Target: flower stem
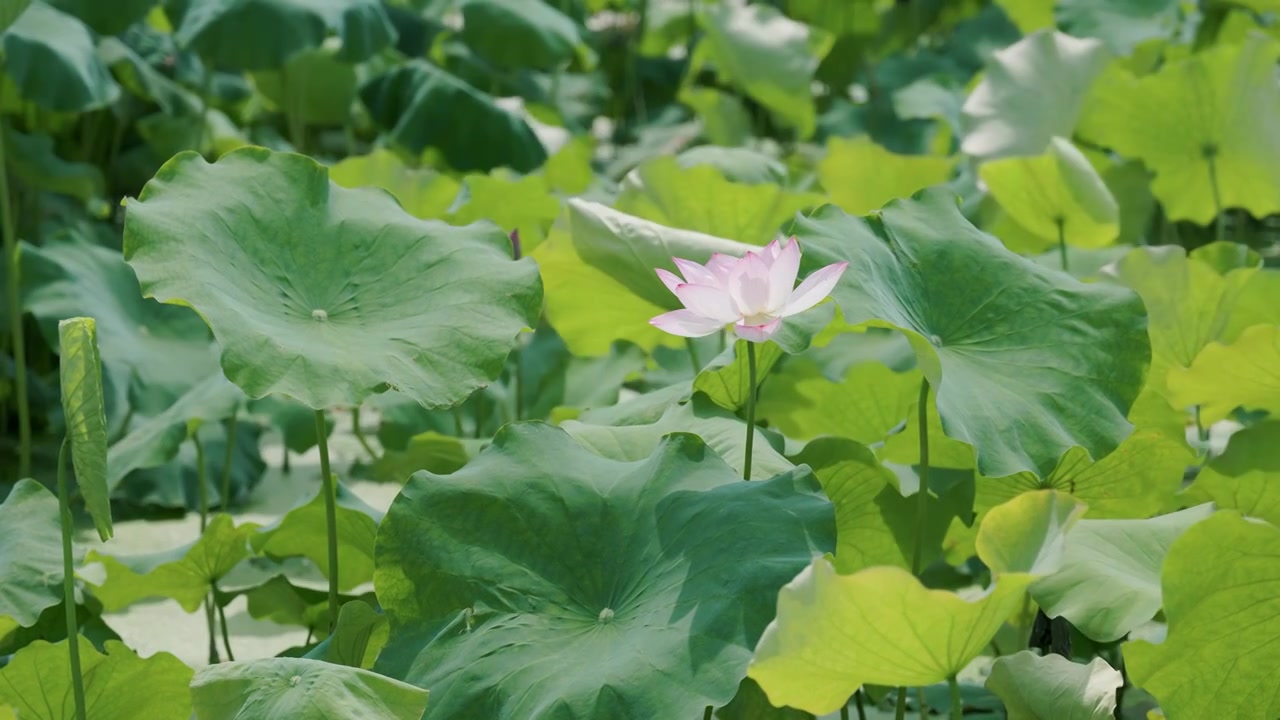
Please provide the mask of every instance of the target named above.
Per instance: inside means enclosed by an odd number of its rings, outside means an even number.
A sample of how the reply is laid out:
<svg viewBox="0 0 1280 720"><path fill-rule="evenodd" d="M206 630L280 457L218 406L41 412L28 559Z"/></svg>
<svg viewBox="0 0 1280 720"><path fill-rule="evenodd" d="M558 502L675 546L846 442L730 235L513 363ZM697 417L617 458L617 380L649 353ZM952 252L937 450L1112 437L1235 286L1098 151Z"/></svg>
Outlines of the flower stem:
<svg viewBox="0 0 1280 720"><path fill-rule="evenodd" d="M337 619L339 609L338 586L339 569L336 514L336 494L331 473L324 410L316 410L316 421L322 478L322 491L325 499L325 504L328 556L328 594L329 628L331 632Z"/></svg>
<svg viewBox="0 0 1280 720"><path fill-rule="evenodd" d="M203 446L197 431L192 433L191 438L196 454L196 481L198 498L200 522L199 527L202 535L207 528L209 502L206 473L206 464Z"/></svg>
<svg viewBox="0 0 1280 720"><path fill-rule="evenodd" d="M952 720L963 720L963 706L959 686L955 675L951 675L948 679L948 683L950 688L951 704L951 716Z"/></svg>
<svg viewBox="0 0 1280 720"><path fill-rule="evenodd" d="M757 368L755 349L755 344L747 341L748 374L747 417L743 480L750 480L752 464L755 427L755 408L756 402Z"/></svg>
<svg viewBox="0 0 1280 720"><path fill-rule="evenodd" d="M919 482L917 490L917 503L912 561L912 575L920 576L927 515L929 486L928 482L929 460L928 433L928 416L929 382L923 378L918 401L919 464L918 469ZM895 720L905 719L907 687L898 687L895 713Z"/></svg>
<svg viewBox="0 0 1280 720"><path fill-rule="evenodd" d="M1058 216L1056 223L1058 234L1058 243L1062 272L1068 272L1069 268L1067 249L1065 238L1064 219Z"/></svg>
<svg viewBox="0 0 1280 720"><path fill-rule="evenodd" d="M378 455L372 448L365 435L361 426L361 409L358 405L352 408L352 430L354 435L359 443L372 460L376 462L378 459Z"/></svg>
<svg viewBox="0 0 1280 720"><path fill-rule="evenodd" d="M701 364L692 338L686 338L686 345L693 372L695 376L701 371Z"/></svg>
<svg viewBox="0 0 1280 720"><path fill-rule="evenodd" d="M66 456L69 442L64 439L59 452L57 471L57 486L60 510L63 559L63 588L66 626L72 679L72 684L77 720L86 720L87 713L80 658L79 637L75 598L75 585L73 547L72 543L73 521L70 506L68 482L66 475Z"/></svg>
<svg viewBox="0 0 1280 720"><path fill-rule="evenodd" d="M219 503L223 512L230 512L231 477L238 421L237 411L233 413L227 424L226 433L226 444L221 478Z"/></svg>
<svg viewBox="0 0 1280 720"><path fill-rule="evenodd" d="M26 354L20 300L21 273L20 268L20 253L16 237L12 204L9 192L4 142L4 126L0 124L0 230L3 234L4 259L8 272L6 287L8 313L14 362L14 390L18 414L19 453L18 478L30 476L32 444L29 400L27 392Z"/></svg>

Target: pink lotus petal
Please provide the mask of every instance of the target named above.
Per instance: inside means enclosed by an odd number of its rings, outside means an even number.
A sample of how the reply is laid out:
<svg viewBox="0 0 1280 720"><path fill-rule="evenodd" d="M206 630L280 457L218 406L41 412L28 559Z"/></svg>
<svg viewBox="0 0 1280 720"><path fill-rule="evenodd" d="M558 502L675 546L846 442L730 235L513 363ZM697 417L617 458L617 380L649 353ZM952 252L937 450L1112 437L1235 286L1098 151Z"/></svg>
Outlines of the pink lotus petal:
<svg viewBox="0 0 1280 720"><path fill-rule="evenodd" d="M709 260L705 267L717 277L722 285L727 281L730 274L735 266L740 262L739 258L720 253L714 253Z"/></svg>
<svg viewBox="0 0 1280 720"><path fill-rule="evenodd" d="M686 283L678 286L674 292L686 308L701 316L724 324L735 321L739 316L735 309L728 293L719 287L714 286Z"/></svg>
<svg viewBox="0 0 1280 720"><path fill-rule="evenodd" d="M718 331L722 328L723 324L696 314L686 309L682 309L665 313L650 319L650 324L670 334L685 337L702 337Z"/></svg>
<svg viewBox="0 0 1280 720"><path fill-rule="evenodd" d="M848 262L840 262L822 268L812 273L796 288L787 302L781 313L782 317L788 317L807 310L820 302L830 294L837 284L847 267Z"/></svg>
<svg viewBox="0 0 1280 720"><path fill-rule="evenodd" d="M726 286L740 317L747 317L765 312L768 308L770 296L770 268L755 252L748 252L746 256L733 268Z"/></svg>
<svg viewBox="0 0 1280 720"><path fill-rule="evenodd" d="M758 343L765 342L774 335L781 326L782 318L775 318L767 323L760 325L748 325L743 322L735 323L734 328L735 334L739 337L748 341Z"/></svg>
<svg viewBox="0 0 1280 720"><path fill-rule="evenodd" d="M775 312L782 310L794 290L801 257L801 253L799 243L793 240L780 250L769 271L769 281L768 310Z"/></svg>
<svg viewBox="0 0 1280 720"><path fill-rule="evenodd" d="M658 268L655 272L663 283L671 292L675 293L678 286L684 282L680 277L664 269Z"/></svg>
<svg viewBox="0 0 1280 720"><path fill-rule="evenodd" d="M780 255L783 249L781 242L784 240L781 238L775 238L759 253L762 259L767 265L771 266L777 259Z"/></svg>
<svg viewBox="0 0 1280 720"><path fill-rule="evenodd" d="M692 261L681 258L672 258L675 264L682 274L686 283L715 286L719 286L722 284L715 274L702 265Z"/></svg>

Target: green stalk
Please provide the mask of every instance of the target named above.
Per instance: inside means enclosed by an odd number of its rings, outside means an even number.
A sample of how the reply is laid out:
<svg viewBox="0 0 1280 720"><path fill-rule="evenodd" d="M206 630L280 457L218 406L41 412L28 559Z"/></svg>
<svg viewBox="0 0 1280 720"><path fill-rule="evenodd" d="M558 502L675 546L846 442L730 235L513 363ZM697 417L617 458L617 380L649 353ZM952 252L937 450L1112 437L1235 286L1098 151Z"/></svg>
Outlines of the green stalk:
<svg viewBox="0 0 1280 720"><path fill-rule="evenodd" d="M65 438L59 452L57 471L57 486L60 510L64 576L63 581L64 604L72 683L77 720L86 720L87 713L78 642L79 638L75 598L75 585L73 547L72 541L73 521L70 506L68 482L66 475L66 456L69 443Z"/></svg>
<svg viewBox="0 0 1280 720"><path fill-rule="evenodd" d="M867 720L867 717L864 705L863 691L860 687L854 694L855 705L858 717L859 720Z"/></svg>
<svg viewBox="0 0 1280 720"><path fill-rule="evenodd" d="M916 688L916 693L919 715L922 720L926 718L929 713L929 710L924 693L924 689L921 687Z"/></svg>
<svg viewBox="0 0 1280 720"><path fill-rule="evenodd" d="M195 151L203 155L208 131L208 120L210 112L212 89L214 74L214 69L211 60L202 58L205 71L205 75L201 91L201 105L200 126L198 130Z"/></svg>
<svg viewBox="0 0 1280 720"><path fill-rule="evenodd" d="M358 405L352 408L352 425L353 433L361 446L373 461L378 461L378 454L373 450L365 435L361 426L361 409Z"/></svg>
<svg viewBox="0 0 1280 720"><path fill-rule="evenodd" d="M217 610L225 652L229 662L234 662L235 660L230 643L225 611L222 605L217 605ZM217 593L216 583L214 583L212 596L215 598Z"/></svg>
<svg viewBox="0 0 1280 720"><path fill-rule="evenodd" d="M0 230L3 234L3 245L8 275L6 286L12 347L15 366L15 390L19 428L19 478L30 476L32 447L30 410L27 386L25 339L23 330L20 297L21 274L20 267L20 252L17 243L11 198L9 192L4 142L4 126L0 124L0 216Z"/></svg>
<svg viewBox="0 0 1280 720"><path fill-rule="evenodd" d="M757 376L757 366L755 350L755 344L747 341L747 349L749 380L747 403L747 418L745 452L743 476L743 480L750 480L752 464L755 424L755 415Z"/></svg>
<svg viewBox="0 0 1280 720"><path fill-rule="evenodd" d="M306 126L299 109L301 93L301 87L295 87L297 78L295 74L292 83L286 68L281 68L281 75L285 106L284 110L291 144L294 146L294 152L305 154Z"/></svg>
<svg viewBox="0 0 1280 720"><path fill-rule="evenodd" d="M204 605L208 635L208 664L216 664L221 662L218 652L217 645L217 626L215 614L215 602L212 591L205 596Z"/></svg>
<svg viewBox="0 0 1280 720"><path fill-rule="evenodd" d="M713 716L713 706L707 705L704 711L703 720L712 720Z"/></svg>
<svg viewBox="0 0 1280 720"><path fill-rule="evenodd" d="M948 677L948 683L950 688L951 702L951 716L952 720L963 720L963 705L957 680L955 675Z"/></svg>
<svg viewBox="0 0 1280 720"><path fill-rule="evenodd" d="M918 401L918 425L920 458L919 463L919 485L917 491L917 503L912 562L912 575L920 576L927 512L929 486L928 482L929 460L928 433L928 410L929 388L928 379L923 379ZM895 720L905 720L907 687L898 687L895 711Z"/></svg>
<svg viewBox="0 0 1280 720"><path fill-rule="evenodd" d="M840 720L850 720L850 716L847 704L840 708Z"/></svg>
<svg viewBox="0 0 1280 720"><path fill-rule="evenodd" d="M1062 271L1068 272L1068 259L1067 248L1065 240L1064 219L1059 217L1056 221L1058 233L1058 244Z"/></svg>
<svg viewBox="0 0 1280 720"><path fill-rule="evenodd" d="M695 345L692 338L686 338L686 345L692 368L695 376L700 372L702 366L699 360Z"/></svg>
<svg viewBox="0 0 1280 720"><path fill-rule="evenodd" d="M196 454L196 467L198 502L199 500L200 530L202 535L205 531L207 526L209 505L204 450L197 432L192 434L191 439L194 445Z"/></svg>
<svg viewBox="0 0 1280 720"><path fill-rule="evenodd" d="M317 437L319 446L322 478L322 489L325 499L329 572L328 593L329 627L331 633L336 622L339 609L338 586L338 573L339 569L336 512L336 494L331 473L324 410L316 410Z"/></svg>
<svg viewBox="0 0 1280 720"><path fill-rule="evenodd" d="M220 503L222 512L230 513L231 475L238 421L238 411L233 413L227 424L226 435L227 435L225 452L220 485Z"/></svg>

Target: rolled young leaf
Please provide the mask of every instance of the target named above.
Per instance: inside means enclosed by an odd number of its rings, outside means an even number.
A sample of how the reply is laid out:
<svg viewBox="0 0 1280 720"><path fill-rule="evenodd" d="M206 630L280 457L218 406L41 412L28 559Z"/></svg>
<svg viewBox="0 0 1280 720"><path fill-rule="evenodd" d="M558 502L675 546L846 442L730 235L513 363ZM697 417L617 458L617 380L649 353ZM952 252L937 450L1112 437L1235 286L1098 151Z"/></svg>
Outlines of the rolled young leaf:
<svg viewBox="0 0 1280 720"><path fill-rule="evenodd" d="M92 318L79 317L59 322L60 366L62 402L76 481L100 537L104 542L113 536L107 476L107 436L101 365L96 337L96 324Z"/></svg>

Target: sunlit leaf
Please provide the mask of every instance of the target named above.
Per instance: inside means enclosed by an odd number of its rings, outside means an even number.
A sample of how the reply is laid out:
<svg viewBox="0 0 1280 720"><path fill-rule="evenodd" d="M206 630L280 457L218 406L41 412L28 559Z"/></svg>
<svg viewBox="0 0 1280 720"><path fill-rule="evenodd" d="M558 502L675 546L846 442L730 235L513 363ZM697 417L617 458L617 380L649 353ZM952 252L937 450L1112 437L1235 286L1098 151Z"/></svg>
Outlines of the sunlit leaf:
<svg viewBox="0 0 1280 720"><path fill-rule="evenodd" d="M1039 720L1044 717L1059 720L1111 720L1117 704L1117 690L1125 684L1122 675L1101 658L1094 658L1088 665L1078 664L1056 654L1041 656L1025 650L996 659L985 686L995 692L1005 703L1008 720Z"/></svg>
<svg viewBox="0 0 1280 720"><path fill-rule="evenodd" d="M328 577L329 569L325 502L322 490L311 499L286 513L278 522L262 529L250 537L250 543L255 552L277 558L301 556L308 558ZM374 570L373 563L374 539L380 515L339 484L336 499L336 531L339 575L338 586L340 590L347 591L372 580Z"/></svg>
<svg viewBox="0 0 1280 720"><path fill-rule="evenodd" d="M1265 410L1273 415L1280 414L1280 325L1258 325L1246 330L1232 344L1210 343L1196 358L1189 368L1172 370L1168 377L1171 403L1177 408L1200 407L1201 422L1211 424L1226 417L1238 406L1253 410Z"/></svg>
<svg viewBox="0 0 1280 720"><path fill-rule="evenodd" d="M366 670L310 659L280 657L212 665L200 669L191 680L191 699L197 720L239 720L247 716L291 718L297 720L325 720L342 717L357 717L369 720L419 720L428 703L428 691Z"/></svg>
<svg viewBox="0 0 1280 720"><path fill-rule="evenodd" d="M876 211L892 199L909 197L919 190L945 182L950 176L955 163L954 158L918 155L901 155L885 149L866 136L850 139L834 137L828 141L826 154L817 167L818 176L831 197L831 201L851 214L862 215Z"/></svg>

